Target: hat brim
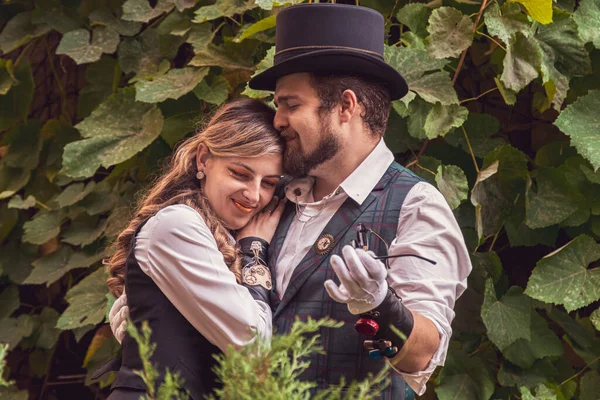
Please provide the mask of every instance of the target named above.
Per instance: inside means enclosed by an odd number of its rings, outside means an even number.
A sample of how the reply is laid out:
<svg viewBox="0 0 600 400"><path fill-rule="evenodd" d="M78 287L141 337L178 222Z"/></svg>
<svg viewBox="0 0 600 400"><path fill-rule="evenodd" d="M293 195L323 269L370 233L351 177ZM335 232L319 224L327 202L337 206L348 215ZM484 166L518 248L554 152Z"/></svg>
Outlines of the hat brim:
<svg viewBox="0 0 600 400"><path fill-rule="evenodd" d="M390 91L391 99L396 100L402 98L408 91L408 87L403 77L392 67L377 57L356 51L337 49L329 49L309 52L289 58L253 77L248 83L251 89L275 91L277 79L289 74L305 72L316 72L342 74L348 74L364 76L384 82Z"/></svg>

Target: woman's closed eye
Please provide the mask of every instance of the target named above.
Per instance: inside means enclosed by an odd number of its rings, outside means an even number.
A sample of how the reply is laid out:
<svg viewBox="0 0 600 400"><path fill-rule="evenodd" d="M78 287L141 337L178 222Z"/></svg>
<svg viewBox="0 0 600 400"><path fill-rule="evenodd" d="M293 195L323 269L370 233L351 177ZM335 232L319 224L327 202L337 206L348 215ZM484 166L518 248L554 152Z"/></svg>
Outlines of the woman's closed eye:
<svg viewBox="0 0 600 400"><path fill-rule="evenodd" d="M230 168L229 170L231 175L238 179L242 180L246 180L251 179L251 175L244 171L232 169Z"/></svg>
<svg viewBox="0 0 600 400"><path fill-rule="evenodd" d="M278 182L277 181L269 180L263 180L262 183L264 186L270 189L273 188L275 188Z"/></svg>

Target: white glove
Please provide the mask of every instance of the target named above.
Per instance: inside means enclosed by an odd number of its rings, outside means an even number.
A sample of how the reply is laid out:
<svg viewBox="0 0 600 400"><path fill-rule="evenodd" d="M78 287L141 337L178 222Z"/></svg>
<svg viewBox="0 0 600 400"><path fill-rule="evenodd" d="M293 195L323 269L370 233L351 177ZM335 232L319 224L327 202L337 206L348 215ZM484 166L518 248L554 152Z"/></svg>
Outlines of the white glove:
<svg viewBox="0 0 600 400"><path fill-rule="evenodd" d="M127 318L129 318L129 309L127 303L127 297L125 291L122 295L117 298L110 310L109 315L109 320L110 326L114 336L119 343L121 343L125 334L127 325Z"/></svg>
<svg viewBox="0 0 600 400"><path fill-rule="evenodd" d="M386 279L387 275L387 271L383 263L375 259L362 249L355 249L351 246L345 246L342 250L344 261L339 255L333 255L330 260L330 263L341 283L339 287L331 280L327 280L324 284L325 288L332 299L338 302L347 304L349 312L356 315L370 311L377 307L383 302L388 290L388 285Z"/></svg>

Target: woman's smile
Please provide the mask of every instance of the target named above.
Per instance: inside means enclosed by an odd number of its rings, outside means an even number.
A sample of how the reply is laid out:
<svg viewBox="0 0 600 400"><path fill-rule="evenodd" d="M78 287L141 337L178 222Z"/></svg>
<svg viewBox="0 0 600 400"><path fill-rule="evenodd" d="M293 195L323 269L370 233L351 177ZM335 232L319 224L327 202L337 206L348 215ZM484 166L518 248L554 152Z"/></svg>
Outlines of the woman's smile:
<svg viewBox="0 0 600 400"><path fill-rule="evenodd" d="M243 212L248 214L255 210L256 207L255 207L248 205L247 204L234 199L232 199L233 204L240 210Z"/></svg>

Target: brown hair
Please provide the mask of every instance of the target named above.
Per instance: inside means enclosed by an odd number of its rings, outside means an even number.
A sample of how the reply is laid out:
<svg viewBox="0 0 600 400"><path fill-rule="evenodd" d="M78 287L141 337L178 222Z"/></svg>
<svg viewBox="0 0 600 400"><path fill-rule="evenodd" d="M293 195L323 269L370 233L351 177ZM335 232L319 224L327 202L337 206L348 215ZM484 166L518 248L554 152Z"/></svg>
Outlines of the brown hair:
<svg viewBox="0 0 600 400"><path fill-rule="evenodd" d="M134 217L113 245L116 251L106 262L111 276L107 282L110 292L117 297L123 293L125 266L135 232L142 223L165 207L176 204L185 204L198 211L214 236L219 250L222 254L228 267L235 274L237 281L241 282L241 262L234 244L230 242L227 230L212 210L196 176L197 172L196 155L199 144L205 144L213 157L258 157L270 154L282 154L283 146L279 135L273 126L275 111L260 100L240 99L227 104L219 108L203 130L198 131L180 144L157 178L138 202Z"/></svg>
<svg viewBox="0 0 600 400"><path fill-rule="evenodd" d="M330 112L336 105L340 103L342 93L347 89L351 90L356 94L358 102L364 107L364 112L361 116L364 122L372 135L382 137L385 132L391 104L390 94L384 83L366 78L350 75L340 75L324 73L313 73L311 81L312 86L316 91L321 103L320 108L320 113Z"/></svg>

